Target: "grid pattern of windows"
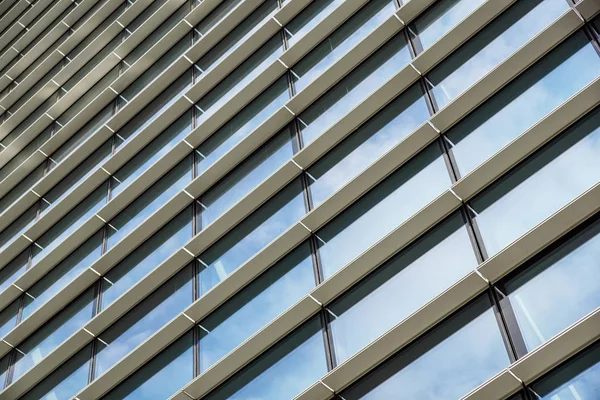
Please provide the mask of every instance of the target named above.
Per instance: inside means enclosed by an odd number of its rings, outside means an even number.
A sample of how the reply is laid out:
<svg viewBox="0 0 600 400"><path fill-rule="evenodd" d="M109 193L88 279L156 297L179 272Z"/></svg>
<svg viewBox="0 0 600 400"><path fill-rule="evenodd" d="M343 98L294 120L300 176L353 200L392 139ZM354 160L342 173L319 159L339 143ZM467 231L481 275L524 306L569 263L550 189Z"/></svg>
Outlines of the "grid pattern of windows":
<svg viewBox="0 0 600 400"><path fill-rule="evenodd" d="M339 399L596 399L600 392L600 94L600 3L592 0L109 0L47 1L0 1L0 391L0 399Z"/></svg>

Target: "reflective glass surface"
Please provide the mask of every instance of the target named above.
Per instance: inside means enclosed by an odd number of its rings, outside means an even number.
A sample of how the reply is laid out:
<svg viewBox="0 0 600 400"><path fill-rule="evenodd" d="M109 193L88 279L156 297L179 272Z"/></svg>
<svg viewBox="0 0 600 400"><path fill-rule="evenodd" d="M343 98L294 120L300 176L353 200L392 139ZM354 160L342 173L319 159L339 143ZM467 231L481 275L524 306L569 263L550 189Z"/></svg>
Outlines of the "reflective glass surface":
<svg viewBox="0 0 600 400"><path fill-rule="evenodd" d="M540 151L514 169L472 201L471 205L477 214L476 220L489 255L493 255L600 181L600 108L582 121L556 138Z"/></svg>
<svg viewBox="0 0 600 400"><path fill-rule="evenodd" d="M306 145L322 134L337 121L348 113L378 87L402 69L410 60L410 53L402 32L393 38L332 88L298 116L304 144Z"/></svg>
<svg viewBox="0 0 600 400"><path fill-rule="evenodd" d="M374 244L406 220L450 186L450 178L438 143L433 143L421 153L396 171L388 178L379 184L332 221L316 233L319 244L319 252L325 279L329 277L347 263Z"/></svg>
<svg viewBox="0 0 600 400"><path fill-rule="evenodd" d="M529 266L505 284L508 296L504 301L510 302L525 343L527 350L531 351L600 306L600 282L597 278L600 274L600 224L596 222L590 227L567 241L535 263Z"/></svg>
<svg viewBox="0 0 600 400"><path fill-rule="evenodd" d="M461 175L465 175L521 134L574 94L600 75L600 58L583 32L579 32L567 40L501 91L469 115L447 133L448 137L453 146L452 150Z"/></svg>
<svg viewBox="0 0 600 400"><path fill-rule="evenodd" d="M321 325L318 318L313 318L273 347L248 366L231 378L224 384L204 398L208 400L227 399L292 399L324 375L327 371L327 366Z"/></svg>
<svg viewBox="0 0 600 400"><path fill-rule="evenodd" d="M451 217L425 236L382 266L328 307L333 319L330 325L335 348L337 363L343 362L431 300L471 271L478 265L463 217L459 214Z"/></svg>
<svg viewBox="0 0 600 400"><path fill-rule="evenodd" d="M460 398L509 365L509 358L498 325L495 314L488 297L482 297L442 323L397 354L341 394L345 400L362 399L387 399L398 398L432 400L452 400Z"/></svg>
<svg viewBox="0 0 600 400"><path fill-rule="evenodd" d="M488 25L479 33L451 55L426 76L431 85L438 107L442 108L507 58L570 8L566 0L523 0L516 3L499 17Z"/></svg>

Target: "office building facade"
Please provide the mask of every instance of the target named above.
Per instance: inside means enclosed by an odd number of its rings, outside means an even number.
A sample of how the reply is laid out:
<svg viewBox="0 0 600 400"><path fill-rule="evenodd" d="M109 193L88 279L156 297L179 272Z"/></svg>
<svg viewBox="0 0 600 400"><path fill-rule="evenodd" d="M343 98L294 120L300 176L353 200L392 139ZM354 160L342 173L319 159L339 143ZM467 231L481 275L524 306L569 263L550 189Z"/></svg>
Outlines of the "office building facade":
<svg viewBox="0 0 600 400"><path fill-rule="evenodd" d="M589 0L1 0L0 17L0 399L304 399L516 399L591 400L600 396L600 1Z"/></svg>

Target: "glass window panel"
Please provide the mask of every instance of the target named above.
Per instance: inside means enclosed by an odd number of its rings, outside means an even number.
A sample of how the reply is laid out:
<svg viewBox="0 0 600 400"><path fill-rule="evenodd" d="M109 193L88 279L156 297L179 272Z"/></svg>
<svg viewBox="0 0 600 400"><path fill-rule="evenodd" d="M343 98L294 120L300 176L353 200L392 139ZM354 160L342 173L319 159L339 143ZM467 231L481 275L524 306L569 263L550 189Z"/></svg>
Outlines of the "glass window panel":
<svg viewBox="0 0 600 400"><path fill-rule="evenodd" d="M328 91L299 116L300 126L305 145L311 142L348 113L378 87L402 69L410 60L410 53L402 32L389 41L375 53Z"/></svg>
<svg viewBox="0 0 600 400"><path fill-rule="evenodd" d="M191 209L187 208L163 227L107 273L103 279L102 308L103 310L127 290L142 279L145 275L154 269L188 241L192 238L192 214Z"/></svg>
<svg viewBox="0 0 600 400"><path fill-rule="evenodd" d="M280 33L278 32L239 66L214 88L201 99L197 104L203 112L207 113L202 118L213 113L242 90L247 84L256 78L263 70L283 53L283 41Z"/></svg>
<svg viewBox="0 0 600 400"><path fill-rule="evenodd" d="M27 318L43 304L64 288L102 255L102 246L103 232L99 231L54 268L48 272L36 283L31 288L27 290L24 296L21 321Z"/></svg>
<svg viewBox="0 0 600 400"><path fill-rule="evenodd" d="M168 172L115 217L110 221L107 242L108 249L112 247L155 212L172 197L186 187L192 179L192 173L193 161L191 156L188 156L170 171Z"/></svg>
<svg viewBox="0 0 600 400"><path fill-rule="evenodd" d="M475 301L398 353L364 378L340 394L345 400L362 399L377 399L398 398L432 400L452 400L460 398L508 366L510 362L496 319L495 313L486 295Z"/></svg>
<svg viewBox="0 0 600 400"><path fill-rule="evenodd" d="M425 49L429 47L453 28L461 21L479 7L486 0L443 0L436 3L418 18L414 21L414 29L418 35L422 46Z"/></svg>
<svg viewBox="0 0 600 400"><path fill-rule="evenodd" d="M317 232L320 255L324 276L327 279L342 267L400 225L449 187L451 183L444 159L438 143L434 143L365 195L331 222Z"/></svg>
<svg viewBox="0 0 600 400"><path fill-rule="evenodd" d="M204 294L256 254L265 246L286 230L293 224L306 214L303 192L301 182L297 179L288 185L242 222L238 224L235 228L214 244L200 256L200 262L204 267L200 273L200 293Z"/></svg>
<svg viewBox="0 0 600 400"><path fill-rule="evenodd" d="M0 361L0 389L5 387L5 383L8 370L9 366L9 355L3 357Z"/></svg>
<svg viewBox="0 0 600 400"><path fill-rule="evenodd" d="M321 322L315 317L296 330L227 381L214 391L204 398L208 400L227 399L292 399L327 373L327 364Z"/></svg>
<svg viewBox="0 0 600 400"><path fill-rule="evenodd" d="M308 169L309 182L312 199L315 206L321 203L328 197L355 177L369 165L400 142L429 117L429 113L423 93L419 85L414 85L380 112L355 131L346 139L325 156Z"/></svg>
<svg viewBox="0 0 600 400"><path fill-rule="evenodd" d="M293 136L290 128L286 128L271 140L261 146L258 150L239 165L231 172L201 196L199 200L202 206L201 217L201 226L206 227L247 194L254 189L263 181L293 156Z"/></svg>
<svg viewBox="0 0 600 400"><path fill-rule="evenodd" d="M287 77L285 76L278 80L257 97L248 105L238 113L224 125L215 132L199 146L197 150L202 158L198 164L199 172L204 171L223 155L256 129L276 111L290 98ZM209 113L202 115L202 118Z"/></svg>
<svg viewBox="0 0 600 400"><path fill-rule="evenodd" d="M600 306L600 282L597 278L600 274L600 225L598 222L581 232L505 283L508 297L524 339L527 350L531 351L595 309Z"/></svg>
<svg viewBox="0 0 600 400"><path fill-rule="evenodd" d="M135 400L151 400L168 398L194 378L193 365L193 333L190 331L171 345L101 399L108 400L126 399Z"/></svg>
<svg viewBox="0 0 600 400"><path fill-rule="evenodd" d="M288 40L288 45L291 46L317 25L343 2L343 0L323 0L319 1L313 1L305 8L285 26L285 30L290 36Z"/></svg>
<svg viewBox="0 0 600 400"><path fill-rule="evenodd" d="M114 174L116 184L111 187L111 197L115 196L128 186L143 173L153 165L192 131L192 112L189 110L167 128L156 138L140 151Z"/></svg>
<svg viewBox="0 0 600 400"><path fill-rule="evenodd" d="M342 363L407 317L476 268L478 264L462 214L455 214L382 266L328 307L334 317L330 324L335 350L337 363Z"/></svg>
<svg viewBox="0 0 600 400"><path fill-rule="evenodd" d="M268 0L263 3L244 20L237 26L208 52L200 58L196 64L204 73L213 68L222 60L230 54L254 32L267 21L268 17L278 8L276 0ZM197 28L202 29L203 22L202 20ZM228 7L225 3L224 7Z"/></svg>
<svg viewBox="0 0 600 400"><path fill-rule="evenodd" d="M143 342L191 304L193 299L192 274L192 266L189 265L168 281L162 284L158 289L99 336L98 347L96 357L95 376L99 376L115 364L123 357Z"/></svg>
<svg viewBox="0 0 600 400"><path fill-rule="evenodd" d="M200 322L201 329L199 343L200 371L204 371L255 333L264 327L272 320L307 294L315 285L315 279L311 251L309 243L305 242L270 268L227 302L206 318Z"/></svg>
<svg viewBox="0 0 600 400"><path fill-rule="evenodd" d="M600 59L584 33L579 32L567 40L491 99L468 116L448 132L448 138L453 144L453 151L460 173L464 176L507 144L521 134L570 97L600 75Z"/></svg>
<svg viewBox="0 0 600 400"><path fill-rule="evenodd" d="M489 255L495 254L512 242L575 198L600 181L600 108L578 124L565 132L533 156L518 166L472 201L471 205L477 214L476 220Z"/></svg>
<svg viewBox="0 0 600 400"><path fill-rule="evenodd" d="M90 363L89 362L92 351L92 344L86 346L67 361L55 370L41 382L35 386L20 399L25 400L58 400L69 399L74 396L87 385L90 371L89 370Z"/></svg>
<svg viewBox="0 0 600 400"><path fill-rule="evenodd" d="M106 203L108 192L108 182L105 182L70 211L47 231L35 241L36 254L32 257L32 265L34 265L56 247L89 219Z"/></svg>
<svg viewBox="0 0 600 400"><path fill-rule="evenodd" d="M0 338L2 338L16 326L20 302L20 298L14 301L1 312L0 313Z"/></svg>
<svg viewBox="0 0 600 400"><path fill-rule="evenodd" d="M38 363L92 318L94 307L94 295L93 288L90 288L62 310L34 333L27 338L24 342L17 346L16 357L13 370L13 382Z"/></svg>
<svg viewBox="0 0 600 400"><path fill-rule="evenodd" d="M192 69L189 69L173 82L159 95L153 100L132 119L118 131L117 135L121 140L126 141L140 133L144 129L181 97L191 86L192 82Z"/></svg>
<svg viewBox="0 0 600 400"><path fill-rule="evenodd" d="M437 105L442 108L507 58L570 8L565 0L526 0L517 2L497 19L491 22L488 26L451 55L441 64L428 74L428 80L432 85Z"/></svg>
<svg viewBox="0 0 600 400"><path fill-rule="evenodd" d="M392 15L395 11L395 7L392 0L372 0L335 31L309 53L292 68L293 73L296 78L295 87L298 93L302 90L311 82L325 71L384 21Z"/></svg>
<svg viewBox="0 0 600 400"><path fill-rule="evenodd" d="M536 398L542 400L589 400L598 399L600 395L600 343L597 342L585 351L532 384L531 388L537 397Z"/></svg>

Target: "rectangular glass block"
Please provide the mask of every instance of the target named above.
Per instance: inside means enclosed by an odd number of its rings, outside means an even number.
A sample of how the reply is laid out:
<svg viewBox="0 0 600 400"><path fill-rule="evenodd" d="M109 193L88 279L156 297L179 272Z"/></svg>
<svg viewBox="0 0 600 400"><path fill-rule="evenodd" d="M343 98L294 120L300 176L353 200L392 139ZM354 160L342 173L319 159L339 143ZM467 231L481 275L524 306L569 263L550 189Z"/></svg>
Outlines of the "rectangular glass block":
<svg viewBox="0 0 600 400"><path fill-rule="evenodd" d="M264 91L226 123L215 132L198 147L197 151L201 159L198 164L198 173L200 174L228 151L253 132L274 113L282 107L290 97L287 76L283 76ZM211 113L201 115L199 124Z"/></svg>
<svg viewBox="0 0 600 400"><path fill-rule="evenodd" d="M416 340L349 388L340 393L344 400L364 399L362 400L396 398L417 399L454 400L462 397L505 368L509 366L510 362L492 305L488 297L482 296Z"/></svg>
<svg viewBox="0 0 600 400"><path fill-rule="evenodd" d="M590 400L597 399L600 393L600 381L598 377L600 376L600 343L597 342L565 363L530 385L532 391L538 400Z"/></svg>
<svg viewBox="0 0 600 400"><path fill-rule="evenodd" d="M120 384L100 399L107 400L146 400L167 399L194 378L194 361L193 332L189 331Z"/></svg>
<svg viewBox="0 0 600 400"><path fill-rule="evenodd" d="M459 213L449 218L373 272L345 294L327 307L332 320L330 324L337 362L342 363L416 311L477 267L478 263L469 235L464 217Z"/></svg>
<svg viewBox="0 0 600 400"><path fill-rule="evenodd" d="M192 181L192 173L193 161L191 156L188 156L156 182L110 221L107 241L107 245L109 249L111 248L153 214L169 200L187 186Z"/></svg>
<svg viewBox="0 0 600 400"><path fill-rule="evenodd" d="M600 109L597 109L576 125L569 129L484 191L470 203L477 214L476 220L489 256L494 255L505 247L600 181Z"/></svg>
<svg viewBox="0 0 600 400"><path fill-rule="evenodd" d="M264 204L219 240L200 255L199 260L203 268L199 275L201 296L254 256L268 244L276 238L306 214L304 195L300 179L296 179Z"/></svg>
<svg viewBox="0 0 600 400"><path fill-rule="evenodd" d="M392 0L370 0L363 8L358 11L349 19L326 38L309 53L291 68L296 79L295 84L296 91L299 92L303 89L318 76L326 70L394 13L395 7Z"/></svg>
<svg viewBox="0 0 600 400"><path fill-rule="evenodd" d="M560 45L455 126L447 134L449 141L453 144L452 149L461 176L466 175L487 159L539 121L561 104L587 85L600 75L600 58L584 33L578 32Z"/></svg>
<svg viewBox="0 0 600 400"><path fill-rule="evenodd" d="M333 149L308 169L309 184L313 205L317 206L332 194L349 182L373 162L403 140L430 116L422 89L416 84L401 95L350 135Z"/></svg>
<svg viewBox="0 0 600 400"><path fill-rule="evenodd" d="M317 232L319 251L324 277L328 278L353 259L392 231L448 188L451 182L439 143L435 142L364 195L351 206Z"/></svg>
<svg viewBox="0 0 600 400"><path fill-rule="evenodd" d="M460 48L454 52L437 67L427 74L427 80L432 86L432 90L438 107L442 108L461 94L473 84L505 60L517 50L552 23L562 14L570 9L568 3L564 0L526 0L517 2L500 16L489 24L480 32Z"/></svg>
<svg viewBox="0 0 600 400"><path fill-rule="evenodd" d="M191 239L193 231L192 224L192 209L188 207L132 252L109 271L105 275L102 279L102 302L101 309L105 308L126 291L133 286Z"/></svg>
<svg viewBox="0 0 600 400"><path fill-rule="evenodd" d="M410 53L403 33L399 33L351 72L299 115L300 127L305 146L310 143L352 110L370 94L398 72L410 62Z"/></svg>
<svg viewBox="0 0 600 400"><path fill-rule="evenodd" d="M293 148L295 139L289 126L263 145L239 165L213 186L198 199L201 205L201 229L207 226L250 192L293 156L294 152Z"/></svg>
<svg viewBox="0 0 600 400"><path fill-rule="evenodd" d="M299 300L316 286L311 251L309 243L305 242L279 261L206 318L200 322L199 354L199 364L201 373L209 368L216 362L265 326L276 317Z"/></svg>
<svg viewBox="0 0 600 400"><path fill-rule="evenodd" d="M531 351L600 306L600 282L597 278L600 274L600 223L594 222L592 226L588 227L546 254L539 260L519 272L504 284L507 296L502 301L511 305L527 350Z"/></svg>
<svg viewBox="0 0 600 400"><path fill-rule="evenodd" d="M487 0L443 0L437 2L417 18L412 25L413 29L417 34L420 42L423 49L426 49L447 33L462 21L466 17Z"/></svg>
<svg viewBox="0 0 600 400"><path fill-rule="evenodd" d="M219 387L203 398L207 400L234 399L238 400L247 399L292 399L303 391L327 373L327 367L324 338L320 321L318 317L314 317L274 346Z"/></svg>
<svg viewBox="0 0 600 400"><path fill-rule="evenodd" d="M95 377L98 377L118 362L131 351L142 343L190 305L193 300L192 267L190 264L162 285L106 330L99 335L95 357Z"/></svg>

